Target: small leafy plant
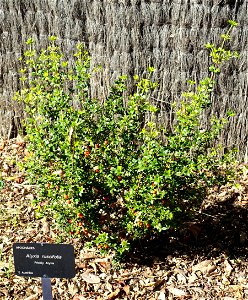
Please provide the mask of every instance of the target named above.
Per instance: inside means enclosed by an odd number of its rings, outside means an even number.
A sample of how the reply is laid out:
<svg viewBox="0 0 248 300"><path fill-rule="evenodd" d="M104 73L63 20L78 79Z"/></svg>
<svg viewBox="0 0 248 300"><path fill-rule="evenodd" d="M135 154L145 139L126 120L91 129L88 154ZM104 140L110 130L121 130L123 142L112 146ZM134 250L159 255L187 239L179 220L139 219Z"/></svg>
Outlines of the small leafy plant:
<svg viewBox="0 0 248 300"><path fill-rule="evenodd" d="M73 63L68 62L57 45L55 36L50 38L50 45L39 53L34 50L32 38L27 41L27 48L22 59L24 66L21 72L22 89L16 93L15 99L24 103L27 115L25 122L26 138L28 142L28 151L25 163L25 168L31 182L37 184L39 196L36 201L37 208L37 216L47 213L55 219L59 228L74 236L78 236L95 244L103 252L113 248L118 256L128 252L133 241L152 235L156 235L163 231L181 226L185 220L191 216L201 203L208 187L225 183L233 178L234 152L222 153L221 145L216 145L216 140L231 113L225 118L212 117L208 128L202 129L200 121L204 111L211 105L211 98L216 82L216 76L221 70L221 63L239 55L224 48L225 42L230 40L230 32L237 23L229 20L230 28L226 34L222 35L223 43L219 48L213 44L207 44L212 62L209 69L210 76L198 82L189 81L189 89L183 95L179 104L173 104L176 119L172 132L154 121L159 108L150 103L149 96L152 90L156 89L157 84L151 80L154 69L149 66L146 79L133 76L137 86L134 93L127 95L127 76L120 76L111 87L108 97L103 102L90 97L90 57L82 44L78 44ZM148 113L149 119L145 117Z"/></svg>

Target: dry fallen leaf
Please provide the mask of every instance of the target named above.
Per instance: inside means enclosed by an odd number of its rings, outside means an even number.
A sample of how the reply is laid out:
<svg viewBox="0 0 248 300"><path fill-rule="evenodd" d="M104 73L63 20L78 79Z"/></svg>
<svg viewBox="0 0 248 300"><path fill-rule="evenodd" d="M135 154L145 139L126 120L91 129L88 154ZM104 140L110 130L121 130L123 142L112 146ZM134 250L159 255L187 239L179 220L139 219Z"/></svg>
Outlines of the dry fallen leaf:
<svg viewBox="0 0 248 300"><path fill-rule="evenodd" d="M109 294L107 299L110 300L112 300L116 298L120 293L120 289L118 287L117 289Z"/></svg>
<svg viewBox="0 0 248 300"><path fill-rule="evenodd" d="M46 220L42 221L44 222L42 226L42 229L41 229L43 233L44 234L48 234L50 231L50 226L48 221Z"/></svg>
<svg viewBox="0 0 248 300"><path fill-rule="evenodd" d="M102 272L106 273L107 272L111 269L111 260L107 257L103 257L105 258L99 258L94 260L94 263L97 264L97 265L101 271Z"/></svg>
<svg viewBox="0 0 248 300"><path fill-rule="evenodd" d="M198 237L198 236L202 230L202 228L197 224L193 222L190 222L188 225L188 230L191 232L195 239L199 238Z"/></svg>
<svg viewBox="0 0 248 300"><path fill-rule="evenodd" d="M87 300L84 296L80 295L75 295L73 299L74 300Z"/></svg>
<svg viewBox="0 0 248 300"><path fill-rule="evenodd" d="M22 146L26 143L25 142L22 136L18 134L16 138L16 142L18 145Z"/></svg>
<svg viewBox="0 0 248 300"><path fill-rule="evenodd" d="M154 291L156 289L157 289L165 283L165 279L158 279L158 280L153 283L152 283Z"/></svg>
<svg viewBox="0 0 248 300"><path fill-rule="evenodd" d="M160 291L158 298L158 300L166 300L166 296L164 292L165 291Z"/></svg>
<svg viewBox="0 0 248 300"><path fill-rule="evenodd" d="M0 151L4 150L5 146L5 142L3 141L1 141L0 144Z"/></svg>
<svg viewBox="0 0 248 300"><path fill-rule="evenodd" d="M32 295L24 299L25 300L34 300L38 299L38 294L33 294L35 295Z"/></svg>
<svg viewBox="0 0 248 300"><path fill-rule="evenodd" d="M94 284L100 283L100 278L97 276L91 273L90 272L88 269L87 271L81 274L81 276L87 283Z"/></svg>
<svg viewBox="0 0 248 300"><path fill-rule="evenodd" d="M233 268L229 262L227 261L229 260L225 260L224 262L225 272L226 276L230 276L231 272L232 272Z"/></svg>
<svg viewBox="0 0 248 300"><path fill-rule="evenodd" d="M192 274L188 277L188 283L190 283L190 284L195 282L198 278L198 276L194 273Z"/></svg>
<svg viewBox="0 0 248 300"><path fill-rule="evenodd" d="M10 169L9 165L6 163L5 162L2 166L2 169L5 170L3 171L7 173Z"/></svg>
<svg viewBox="0 0 248 300"><path fill-rule="evenodd" d="M176 275L177 281L182 284L186 284L187 280L186 276L184 276L184 275L179 273L179 274Z"/></svg>
<svg viewBox="0 0 248 300"><path fill-rule="evenodd" d="M125 285L124 287L123 285L123 289L127 296L128 294L129 296L130 290L130 286L129 285Z"/></svg>
<svg viewBox="0 0 248 300"><path fill-rule="evenodd" d="M216 266L214 266L211 260L206 260L204 261L203 261L192 267L192 272L196 272L199 271L203 274L208 274L212 272L216 269Z"/></svg>
<svg viewBox="0 0 248 300"><path fill-rule="evenodd" d="M61 176L65 173L64 172L63 170L56 170L58 171L54 171L52 174L52 175L56 175Z"/></svg>
<svg viewBox="0 0 248 300"><path fill-rule="evenodd" d="M77 285L76 285L73 283L68 283L68 290L71 295L74 295L78 293L79 291Z"/></svg>
<svg viewBox="0 0 248 300"><path fill-rule="evenodd" d="M167 287L168 291L172 294L177 297L186 296L188 295L187 292L184 291L180 289L172 287Z"/></svg>

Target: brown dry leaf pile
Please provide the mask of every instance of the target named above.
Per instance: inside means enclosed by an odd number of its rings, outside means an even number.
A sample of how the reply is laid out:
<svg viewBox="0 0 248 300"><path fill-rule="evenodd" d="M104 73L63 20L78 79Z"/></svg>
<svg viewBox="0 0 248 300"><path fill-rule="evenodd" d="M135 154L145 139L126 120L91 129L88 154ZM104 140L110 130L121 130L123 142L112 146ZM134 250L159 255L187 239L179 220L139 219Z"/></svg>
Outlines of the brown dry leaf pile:
<svg viewBox="0 0 248 300"><path fill-rule="evenodd" d="M121 265L114 264L111 256L102 258L95 249L85 249L79 239L74 239L62 241L74 245L77 269L76 277L70 280L64 279L52 279L53 299L89 300L138 299L162 300L169 299L248 299L248 227L247 223L248 201L248 185L247 166L243 165L238 187L223 187L219 189L213 189L203 205L194 222L188 223L184 230L176 233L165 234L157 240L151 241L142 241L134 250L131 258ZM25 179L25 175L18 167L18 162L22 161L25 156L25 144L22 137L8 141L0 141L0 287L0 299L8 300L13 299L35 300L42 299L41 282L39 278L18 277L14 273L12 246L13 242L39 242L60 243L60 238L54 228L52 220L45 219L36 220L34 216L34 208L30 204L35 196L35 186L31 186Z"/></svg>

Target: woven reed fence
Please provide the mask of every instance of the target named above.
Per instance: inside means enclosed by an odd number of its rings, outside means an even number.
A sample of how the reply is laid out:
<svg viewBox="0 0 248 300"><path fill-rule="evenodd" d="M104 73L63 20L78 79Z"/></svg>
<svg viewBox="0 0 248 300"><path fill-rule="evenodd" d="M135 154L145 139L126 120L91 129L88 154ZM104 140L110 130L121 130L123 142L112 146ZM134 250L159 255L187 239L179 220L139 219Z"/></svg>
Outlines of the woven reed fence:
<svg viewBox="0 0 248 300"><path fill-rule="evenodd" d="M92 57L92 67L100 64L104 67L102 71L95 74L92 80L91 90L92 96L102 98L107 95L109 86L119 74L126 74L132 76L137 73L143 76L148 65L156 67L155 78L160 84L159 90L151 98L162 108L157 120L170 125L172 115L169 103L179 99L181 93L186 87L186 79L199 79L208 75L207 71L209 62L208 52L203 45L208 42L218 42L220 34L225 31L227 19L233 19L241 25L235 29L233 40L231 44L232 49L239 51L241 55L240 59L226 64L220 77L219 84L210 114L223 115L229 109L236 111L236 115L231 121L221 137L222 142L227 146L235 145L240 151L240 160L247 160L248 152L248 70L247 66L248 62L248 28L247 24L248 6L248 0L100 0L0 0L0 136L11 137L20 130L20 121L23 117L23 109L11 100L14 92L19 88L17 71L19 67L18 59L23 48L24 41L29 37L33 37L40 48L46 45L48 36L55 35L59 37L59 42L65 52L70 52L77 41L84 41Z"/></svg>

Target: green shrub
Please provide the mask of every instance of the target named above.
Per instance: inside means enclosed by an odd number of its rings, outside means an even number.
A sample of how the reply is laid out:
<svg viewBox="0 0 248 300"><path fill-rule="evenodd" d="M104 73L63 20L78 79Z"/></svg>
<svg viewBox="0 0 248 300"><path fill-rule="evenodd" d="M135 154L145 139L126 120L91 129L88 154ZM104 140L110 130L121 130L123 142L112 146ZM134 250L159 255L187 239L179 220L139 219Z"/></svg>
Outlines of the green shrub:
<svg viewBox="0 0 248 300"><path fill-rule="evenodd" d="M149 94L158 86L150 78L154 70L151 66L147 72L148 78L139 79L138 74L134 78L137 87L134 93L127 95L126 76L120 76L113 85L107 98L103 103L97 99L91 99L89 91L90 71L90 57L81 44L77 46L73 64L66 62L54 36L50 38L50 45L39 53L34 50L32 39L27 40L28 49L22 58L25 68L21 70L23 87L15 96L16 100L24 102L27 115L25 122L26 138L28 142L28 154L24 165L31 182L37 184L39 197L36 201L39 209L37 213L48 214L54 218L59 228L72 235L81 236L84 240L94 242L102 252L113 248L118 256L129 250L133 241L150 235L154 235L171 228L178 228L199 206L208 187L222 184L232 179L234 158L233 152L222 154L221 146L216 144L216 140L227 119L212 118L208 129L201 129L200 120L204 111L211 105L210 100L215 84L215 77L220 71L222 62L239 55L223 48L225 41L230 39L230 30L237 24L230 21L230 29L223 37L223 43L219 48L212 44L207 44L213 64L209 68L210 76L198 82L189 81L189 90L184 93L179 104L173 104L176 120L172 131L168 131L160 124L156 124L155 119L158 109L149 103ZM149 121L144 117L149 113Z"/></svg>

